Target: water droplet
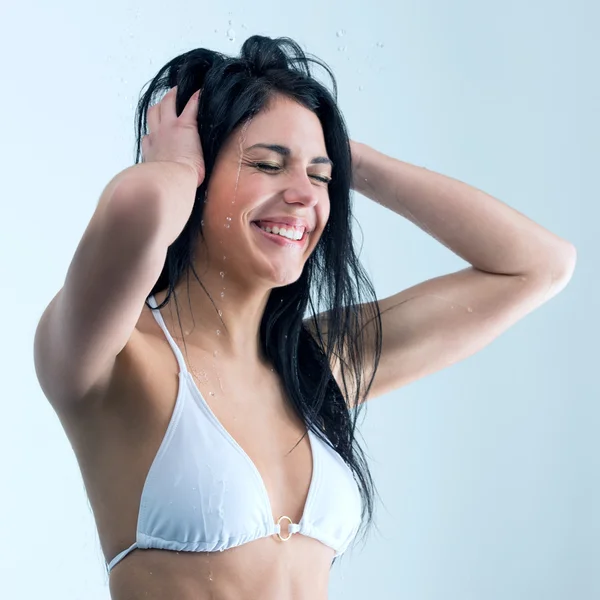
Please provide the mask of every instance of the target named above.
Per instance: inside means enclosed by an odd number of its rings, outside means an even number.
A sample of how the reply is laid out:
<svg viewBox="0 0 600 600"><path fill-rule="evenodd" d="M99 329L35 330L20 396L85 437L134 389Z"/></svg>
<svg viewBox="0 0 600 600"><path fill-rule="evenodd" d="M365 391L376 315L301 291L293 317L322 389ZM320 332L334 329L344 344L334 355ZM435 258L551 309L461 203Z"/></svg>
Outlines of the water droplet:
<svg viewBox="0 0 600 600"><path fill-rule="evenodd" d="M218 351L216 350L212 353L214 354L212 355L216 357L218 353Z"/></svg>
<svg viewBox="0 0 600 600"><path fill-rule="evenodd" d="M214 31L215 33L219 33L217 32L220 30L216 29Z"/></svg>
<svg viewBox="0 0 600 600"><path fill-rule="evenodd" d="M204 221L202 218L201 222L201 226L204 226Z"/></svg>
<svg viewBox="0 0 600 600"><path fill-rule="evenodd" d="M473 312L473 308L472 307L468 307L467 310L470 314L471 313Z"/></svg>
<svg viewBox="0 0 600 600"><path fill-rule="evenodd" d="M242 29L247 29L247 26L244 24L241 25Z"/></svg>
<svg viewBox="0 0 600 600"><path fill-rule="evenodd" d="M210 391L212 392L209 392L209 394L210 396L214 396L215 395L214 392Z"/></svg>
<svg viewBox="0 0 600 600"><path fill-rule="evenodd" d="M363 89L364 89L362 85L359 86L359 91L363 91Z"/></svg>
<svg viewBox="0 0 600 600"><path fill-rule="evenodd" d="M223 226L226 228L230 228L230 223L229 225L228 223Z"/></svg>
<svg viewBox="0 0 600 600"><path fill-rule="evenodd" d="M235 32L232 28L227 31L227 36L230 41L235 41Z"/></svg>
<svg viewBox="0 0 600 600"><path fill-rule="evenodd" d="M222 310L219 309L218 312L218 313L221 318L223 314Z"/></svg>
<svg viewBox="0 0 600 600"><path fill-rule="evenodd" d="M337 31L337 37L341 37L346 34L345 30L342 29Z"/></svg>
<svg viewBox="0 0 600 600"><path fill-rule="evenodd" d="M382 48L384 47L384 43L380 42L377 42L377 47Z"/></svg>
<svg viewBox="0 0 600 600"><path fill-rule="evenodd" d="M226 217L226 219L227 221L231 221L233 219L230 217Z"/></svg>
<svg viewBox="0 0 600 600"><path fill-rule="evenodd" d="M221 334L220 330L216 330L216 334L219 336Z"/></svg>
<svg viewBox="0 0 600 600"><path fill-rule="evenodd" d="M221 298L222 297L223 298L225 294L223 291L220 293Z"/></svg>
<svg viewBox="0 0 600 600"><path fill-rule="evenodd" d="M226 275L225 274L223 271L220 271L220 275L222 278Z"/></svg>

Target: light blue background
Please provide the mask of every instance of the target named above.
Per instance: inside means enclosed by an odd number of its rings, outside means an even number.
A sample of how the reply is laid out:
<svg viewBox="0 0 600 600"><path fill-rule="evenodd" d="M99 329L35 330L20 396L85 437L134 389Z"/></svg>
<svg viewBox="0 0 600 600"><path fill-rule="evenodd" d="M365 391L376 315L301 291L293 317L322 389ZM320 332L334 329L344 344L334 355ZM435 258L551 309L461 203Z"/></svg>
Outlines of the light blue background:
<svg viewBox="0 0 600 600"><path fill-rule="evenodd" d="M352 551L332 570L331 599L489 600L590 600L600 597L599 443L599 294L598 193L600 118L598 3L581 0L557 2L324 1L278 2L48 2L36 0L25 4L3 3L0 14L0 44L4 81L2 99L0 262L3 307L1 356L2 382L0 596L13 599L106 600L109 596L97 534L74 455L55 414L38 387L33 364L33 337L39 316L62 284L75 249L108 180L133 162L134 104L142 87L171 57L200 45L234 55L249 35L289 36L333 67L339 83L339 100L353 138L400 159L460 179L492 194L577 246L579 264L567 289L470 359L369 403L362 431L380 495L376 530L363 548ZM364 236L363 259L382 298L423 280L463 268L465 263L414 225L359 195L355 212Z"/></svg>

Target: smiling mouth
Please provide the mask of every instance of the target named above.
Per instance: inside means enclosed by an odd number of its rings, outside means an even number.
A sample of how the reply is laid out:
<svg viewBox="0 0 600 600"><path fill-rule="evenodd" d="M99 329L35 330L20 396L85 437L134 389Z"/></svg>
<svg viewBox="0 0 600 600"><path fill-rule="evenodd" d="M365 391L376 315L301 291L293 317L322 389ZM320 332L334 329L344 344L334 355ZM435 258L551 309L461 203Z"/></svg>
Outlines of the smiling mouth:
<svg viewBox="0 0 600 600"><path fill-rule="evenodd" d="M278 234L269 233L263 229L258 225L256 221L251 222L251 224L261 234L267 239L272 241L282 246L300 247L305 245L307 241L309 233L307 230L305 230L302 237L298 240L290 239L286 237L282 236Z"/></svg>

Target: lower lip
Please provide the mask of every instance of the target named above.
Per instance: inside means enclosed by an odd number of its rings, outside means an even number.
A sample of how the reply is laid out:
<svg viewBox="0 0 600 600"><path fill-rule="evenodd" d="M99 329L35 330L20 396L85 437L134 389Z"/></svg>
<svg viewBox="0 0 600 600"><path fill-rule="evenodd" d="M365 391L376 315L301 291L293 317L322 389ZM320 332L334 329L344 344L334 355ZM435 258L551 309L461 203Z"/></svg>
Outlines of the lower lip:
<svg viewBox="0 0 600 600"><path fill-rule="evenodd" d="M308 234L305 229L305 231L302 238L299 240L291 240L287 238L281 236L277 234L272 234L267 232L262 229L254 222L250 224L261 234L267 239L281 246L287 247L302 248L307 245L308 238Z"/></svg>

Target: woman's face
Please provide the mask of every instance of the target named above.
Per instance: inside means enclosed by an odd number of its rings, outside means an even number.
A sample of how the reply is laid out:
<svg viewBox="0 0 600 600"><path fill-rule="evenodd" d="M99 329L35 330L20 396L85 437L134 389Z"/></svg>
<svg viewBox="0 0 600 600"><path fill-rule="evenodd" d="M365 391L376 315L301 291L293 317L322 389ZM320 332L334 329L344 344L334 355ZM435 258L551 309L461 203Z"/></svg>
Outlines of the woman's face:
<svg viewBox="0 0 600 600"><path fill-rule="evenodd" d="M312 112L286 97L276 96L263 111L233 133L218 155L209 183L203 218L204 246L210 257L208 268L222 271L252 286L263 285L269 288L290 284L300 277L305 262L314 249L328 220L330 208L327 180L331 179L332 167L327 156L322 128L318 117ZM294 240L261 231L257 221L263 220L259 225L283 228L294 233ZM284 223L286 218L297 219L304 227L292 227ZM257 144L276 148L261 147Z"/></svg>

